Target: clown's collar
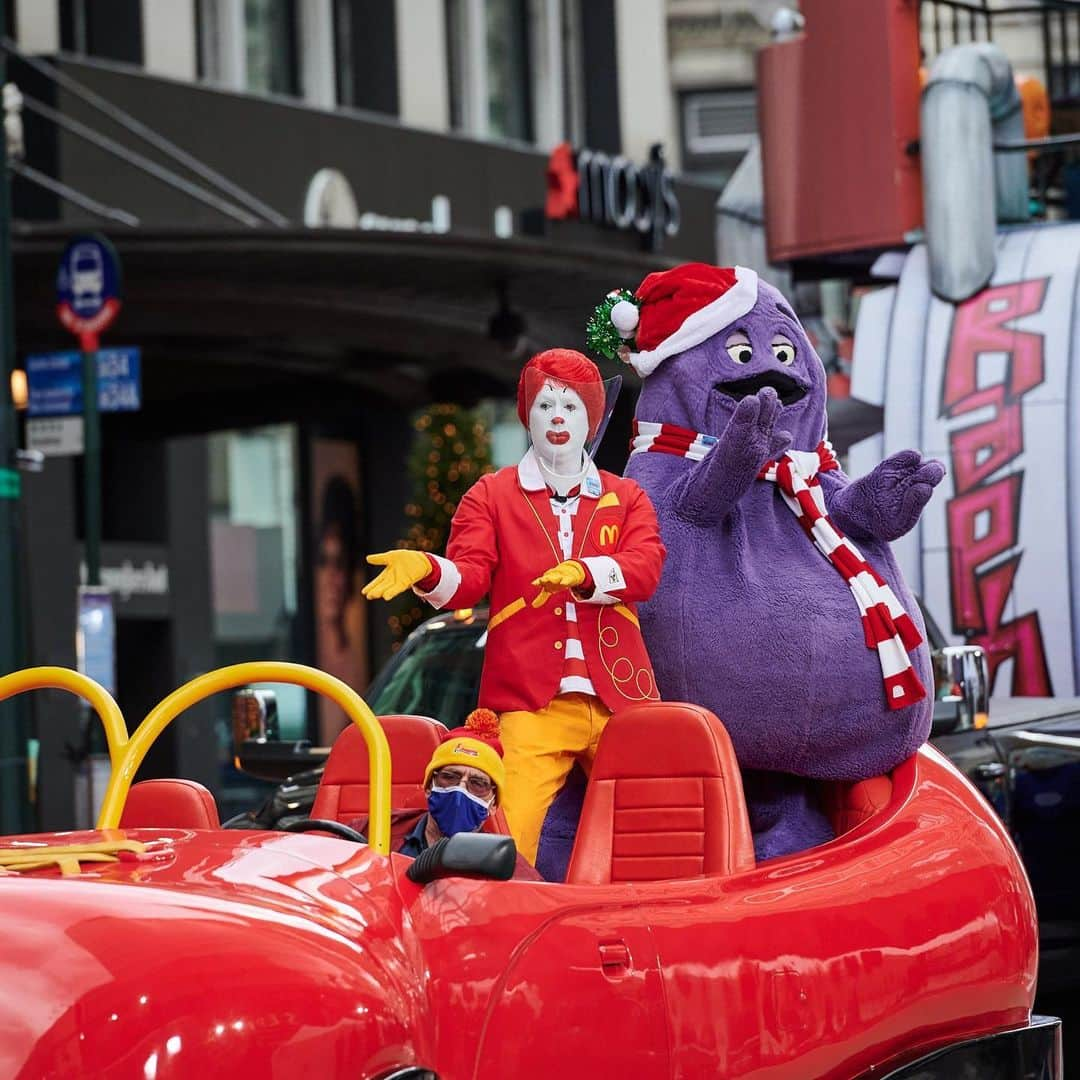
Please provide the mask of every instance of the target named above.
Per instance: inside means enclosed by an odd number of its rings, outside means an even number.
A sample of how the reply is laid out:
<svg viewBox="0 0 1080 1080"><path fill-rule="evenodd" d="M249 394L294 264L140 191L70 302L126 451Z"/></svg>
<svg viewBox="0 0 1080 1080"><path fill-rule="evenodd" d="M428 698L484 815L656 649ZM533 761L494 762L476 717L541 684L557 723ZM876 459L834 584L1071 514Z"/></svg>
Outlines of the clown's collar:
<svg viewBox="0 0 1080 1080"><path fill-rule="evenodd" d="M534 449L530 447L517 466L517 473L519 485L523 490L531 492L543 490L547 486L542 474ZM591 460L581 482L581 496L589 498L598 498L602 493L602 483L595 462Z"/></svg>

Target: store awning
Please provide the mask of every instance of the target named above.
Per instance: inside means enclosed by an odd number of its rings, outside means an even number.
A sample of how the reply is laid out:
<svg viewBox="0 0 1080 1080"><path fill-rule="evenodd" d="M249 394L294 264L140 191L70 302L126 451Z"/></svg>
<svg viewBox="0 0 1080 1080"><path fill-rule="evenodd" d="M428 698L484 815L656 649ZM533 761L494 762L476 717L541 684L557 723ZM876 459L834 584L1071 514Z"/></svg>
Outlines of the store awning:
<svg viewBox="0 0 1080 1080"><path fill-rule="evenodd" d="M302 412L307 400L325 410L327 394L379 393L403 403L423 403L458 386L467 394L511 392L527 351L557 345L583 348L585 319L611 287L635 287L647 273L673 263L652 255L596 250L568 250L537 241L448 235L270 228L234 230L136 230L110 233L124 268L124 309L104 343L141 345L144 352L144 421L193 431L239 420L250 409L259 416L286 408ZM71 229L34 225L15 233L18 354L73 346L55 318L54 278L58 260ZM525 322L519 345L493 339L490 324L505 297L505 306Z"/></svg>

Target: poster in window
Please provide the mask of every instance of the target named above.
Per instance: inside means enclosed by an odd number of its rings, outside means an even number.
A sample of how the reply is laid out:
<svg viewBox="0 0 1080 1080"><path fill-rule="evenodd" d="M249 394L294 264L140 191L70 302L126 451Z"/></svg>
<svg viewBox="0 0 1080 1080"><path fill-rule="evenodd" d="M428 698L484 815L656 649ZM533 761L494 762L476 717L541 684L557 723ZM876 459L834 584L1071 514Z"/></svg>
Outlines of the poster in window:
<svg viewBox="0 0 1080 1080"><path fill-rule="evenodd" d="M360 549L360 475L357 445L345 440L313 439L311 446L311 519L313 523L313 609L315 621L316 666L362 693L368 681L365 601L360 592L363 561ZM348 721L341 707L321 696L318 708L318 736L320 744L329 745Z"/></svg>

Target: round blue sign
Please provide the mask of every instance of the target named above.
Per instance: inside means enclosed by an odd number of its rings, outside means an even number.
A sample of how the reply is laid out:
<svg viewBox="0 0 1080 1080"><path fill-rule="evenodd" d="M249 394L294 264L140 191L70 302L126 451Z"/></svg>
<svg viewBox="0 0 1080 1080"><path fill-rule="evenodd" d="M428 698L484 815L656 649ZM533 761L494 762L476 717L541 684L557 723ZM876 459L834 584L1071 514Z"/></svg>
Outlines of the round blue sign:
<svg viewBox="0 0 1080 1080"><path fill-rule="evenodd" d="M63 325L76 335L97 335L109 325L119 312L121 283L119 260L113 247L106 238L98 234L77 236L68 243L61 258L56 280L58 315Z"/></svg>

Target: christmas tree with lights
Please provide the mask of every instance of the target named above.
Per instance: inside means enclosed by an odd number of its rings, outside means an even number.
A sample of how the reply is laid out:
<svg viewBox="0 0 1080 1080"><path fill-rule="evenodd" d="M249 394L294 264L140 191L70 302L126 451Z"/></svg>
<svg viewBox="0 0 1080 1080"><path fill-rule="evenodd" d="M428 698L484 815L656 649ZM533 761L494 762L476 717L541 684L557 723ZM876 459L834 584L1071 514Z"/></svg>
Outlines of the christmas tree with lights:
<svg viewBox="0 0 1080 1080"><path fill-rule="evenodd" d="M435 404L419 412L413 421L415 433L408 469L413 485L413 494L404 511L411 524L401 547L437 554L443 554L449 536L450 524L462 496L481 475L493 471L489 433L478 413L454 404ZM392 604L388 622L394 636L396 650L404 639L430 612L424 610L416 596L409 590Z"/></svg>

